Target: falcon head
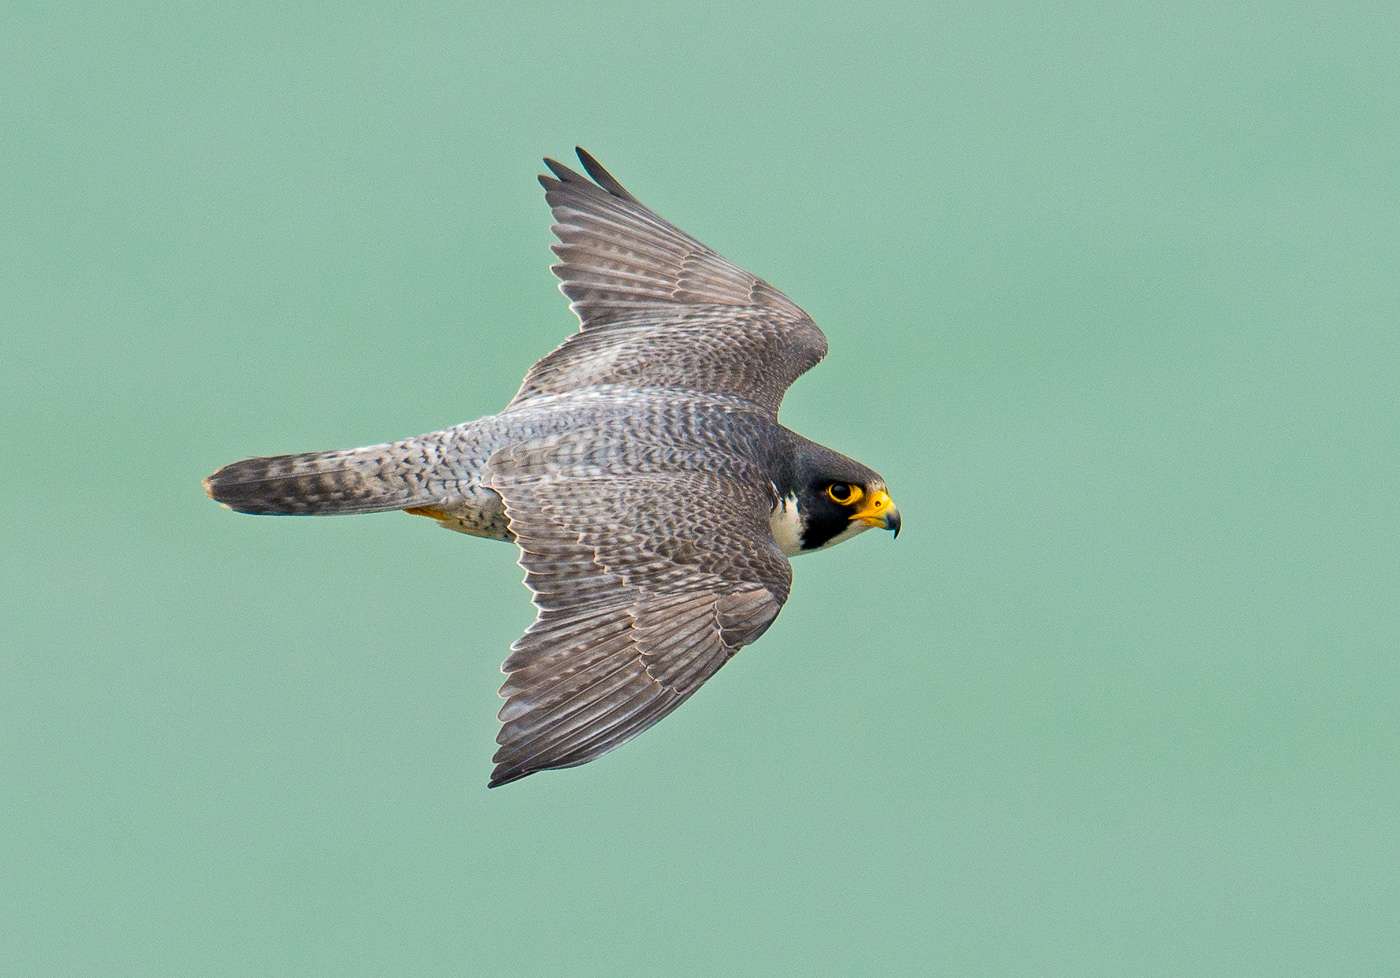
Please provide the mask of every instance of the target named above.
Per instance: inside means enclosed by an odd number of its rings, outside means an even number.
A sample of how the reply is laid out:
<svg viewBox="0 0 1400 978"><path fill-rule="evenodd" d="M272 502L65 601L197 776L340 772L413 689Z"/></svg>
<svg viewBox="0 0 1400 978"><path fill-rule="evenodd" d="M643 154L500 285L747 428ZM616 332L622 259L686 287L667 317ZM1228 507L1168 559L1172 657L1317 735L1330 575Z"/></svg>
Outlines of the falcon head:
<svg viewBox="0 0 1400 978"><path fill-rule="evenodd" d="M861 464L827 449L814 453L802 453L797 456L790 478L772 483L778 498L770 516L770 527L781 550L789 557L826 548L849 539L873 526L888 529L897 537L901 527L900 515L879 475Z"/></svg>

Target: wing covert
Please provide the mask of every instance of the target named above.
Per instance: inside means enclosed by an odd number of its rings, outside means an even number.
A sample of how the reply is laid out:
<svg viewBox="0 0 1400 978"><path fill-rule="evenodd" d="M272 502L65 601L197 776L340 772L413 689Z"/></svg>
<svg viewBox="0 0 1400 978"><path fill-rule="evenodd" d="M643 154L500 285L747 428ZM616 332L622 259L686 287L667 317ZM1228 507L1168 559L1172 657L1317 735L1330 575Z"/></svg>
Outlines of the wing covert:
<svg viewBox="0 0 1400 978"><path fill-rule="evenodd" d="M791 587L791 568L773 541L766 522L770 504L762 490L713 473L679 472L624 475L549 470L538 447L523 443L501 451L490 460L491 486L502 495L539 614L501 667L507 673L492 787L540 770L584 764L644 731L686 700L742 646L756 639L775 619Z"/></svg>

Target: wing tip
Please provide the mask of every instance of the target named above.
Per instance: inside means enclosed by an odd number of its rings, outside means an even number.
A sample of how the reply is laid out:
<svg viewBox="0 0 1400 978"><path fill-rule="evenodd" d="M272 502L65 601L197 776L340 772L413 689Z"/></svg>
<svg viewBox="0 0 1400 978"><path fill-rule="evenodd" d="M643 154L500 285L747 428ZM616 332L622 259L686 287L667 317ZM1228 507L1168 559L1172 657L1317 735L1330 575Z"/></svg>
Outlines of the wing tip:
<svg viewBox="0 0 1400 978"><path fill-rule="evenodd" d="M596 184L613 196L623 200L635 203L640 203L629 191L598 162L596 158L581 146L576 146L575 151L586 172Z"/></svg>
<svg viewBox="0 0 1400 978"><path fill-rule="evenodd" d="M561 183L572 183L587 182L581 175L567 166L550 157L545 157L542 162ZM539 179L543 180L548 179L545 175L541 174Z"/></svg>
<svg viewBox="0 0 1400 978"><path fill-rule="evenodd" d="M507 765L498 765L493 772L488 782L488 789L496 788L522 779L536 772L539 769L531 769L513 768Z"/></svg>
<svg viewBox="0 0 1400 978"><path fill-rule="evenodd" d="M629 192L598 161L594 156L581 146L575 146L575 152L586 173L587 177L550 157L544 157L543 162L553 176L540 174L538 179L547 192L561 190L565 185L600 190L609 196L633 203L641 203Z"/></svg>

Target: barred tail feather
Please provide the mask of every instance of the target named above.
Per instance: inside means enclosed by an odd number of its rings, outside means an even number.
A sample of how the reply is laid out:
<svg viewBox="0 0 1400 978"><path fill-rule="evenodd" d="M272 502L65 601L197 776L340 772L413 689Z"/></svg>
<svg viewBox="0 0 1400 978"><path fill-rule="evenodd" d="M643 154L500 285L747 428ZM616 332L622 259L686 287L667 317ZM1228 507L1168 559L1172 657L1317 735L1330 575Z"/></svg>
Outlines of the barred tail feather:
<svg viewBox="0 0 1400 978"><path fill-rule="evenodd" d="M207 495L236 512L264 515L319 515L380 512L427 505L443 496L442 478L431 480L434 458L408 441L349 450L249 458L226 466L204 479Z"/></svg>

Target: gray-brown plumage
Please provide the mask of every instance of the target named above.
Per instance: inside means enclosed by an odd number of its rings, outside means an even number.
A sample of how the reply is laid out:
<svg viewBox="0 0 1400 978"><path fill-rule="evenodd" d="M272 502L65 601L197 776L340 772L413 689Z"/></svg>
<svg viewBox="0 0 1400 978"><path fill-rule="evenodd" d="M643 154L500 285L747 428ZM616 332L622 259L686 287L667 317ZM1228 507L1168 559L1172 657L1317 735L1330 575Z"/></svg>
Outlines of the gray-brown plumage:
<svg viewBox="0 0 1400 978"><path fill-rule="evenodd" d="M407 510L464 533L516 542L539 615L503 664L506 680L492 787L540 770L584 764L645 730L685 700L742 646L758 638L775 619L790 590L790 556L832 545L875 525L899 531L899 515L876 472L781 427L776 413L787 386L826 354L826 338L806 314L772 286L735 266L643 206L586 152L578 150L589 179L550 159L541 181L556 222L555 272L583 328L530 369L517 395L501 414L400 442L345 451L248 459L222 468L204 482L209 494L235 511L264 514L323 514Z"/></svg>

